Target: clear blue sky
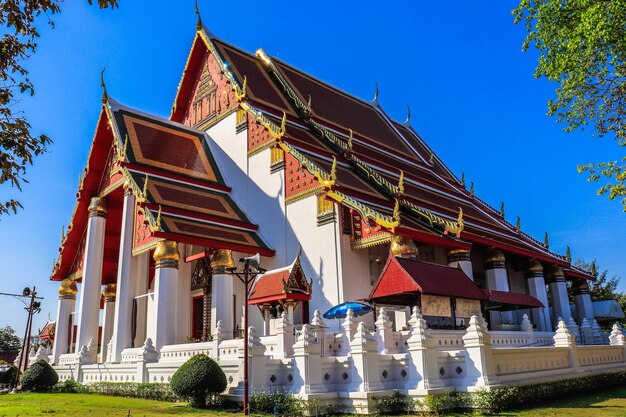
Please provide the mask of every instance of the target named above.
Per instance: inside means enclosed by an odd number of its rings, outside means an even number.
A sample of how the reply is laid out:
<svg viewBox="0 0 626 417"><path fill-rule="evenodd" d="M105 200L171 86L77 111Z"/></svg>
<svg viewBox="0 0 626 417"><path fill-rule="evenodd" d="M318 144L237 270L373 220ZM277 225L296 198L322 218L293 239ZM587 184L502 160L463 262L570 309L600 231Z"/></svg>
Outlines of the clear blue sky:
<svg viewBox="0 0 626 417"><path fill-rule="evenodd" d="M455 173L475 182L476 194L496 207L505 199L507 216L512 223L520 214L524 230L541 240L548 230L552 249L563 254L568 243L575 258L595 259L612 273L625 277L620 289L626 290L626 267L623 258L626 235L626 217L619 204L595 195L596 185L586 183L586 177L576 173L576 164L620 157L619 149L613 141L594 138L585 133L567 134L546 114L546 101L553 96L554 85L532 78L537 54L520 52L525 29L512 23L511 11L515 1L488 1L447 3L402 1L390 8L385 2L364 1L268 2L199 0L204 22L216 35L251 52L262 46L266 51L357 96L371 99L376 79L380 88L380 103L393 118L404 120L407 102L411 105L413 125ZM55 16L56 28L51 31L42 19L38 53L27 63L37 90L35 98L26 98L19 104L28 114L34 133L45 133L55 140L48 153L38 158L28 173L29 182L20 196L5 186L0 190L0 198L20 197L25 207L18 215L0 218L0 250L2 262L0 292L20 292L24 286L36 285L45 298L42 312L35 320L36 329L56 314L58 284L47 281L58 247L62 225L69 224L79 175L85 163L100 107L99 70L105 65L108 93L124 104L167 117L196 31L192 0L144 2L121 0L121 8L113 11L89 7L86 0L64 2L62 14ZM0 326L11 325L22 334L26 316L19 301L0 298Z"/></svg>

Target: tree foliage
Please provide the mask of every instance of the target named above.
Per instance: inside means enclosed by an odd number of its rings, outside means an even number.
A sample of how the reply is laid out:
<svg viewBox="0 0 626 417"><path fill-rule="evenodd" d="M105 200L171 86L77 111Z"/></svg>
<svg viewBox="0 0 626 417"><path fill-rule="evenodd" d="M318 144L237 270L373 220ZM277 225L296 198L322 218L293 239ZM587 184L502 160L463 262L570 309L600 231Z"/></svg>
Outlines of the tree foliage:
<svg viewBox="0 0 626 417"><path fill-rule="evenodd" d="M36 51L39 34L38 25L43 14L49 25L54 26L52 16L61 11L62 0L0 0L0 32L4 34L0 39L0 184L8 185L21 191L23 183L27 183L26 168L33 163L33 158L45 152L52 139L44 134L33 135L26 113L15 108L22 95L33 96L35 92L34 85L28 76L29 72L25 65L28 58ZM18 200L10 199L6 201L0 201L0 214L16 213L22 206ZM117 7L119 0L97 0L100 8ZM94 0L88 0L90 5Z"/></svg>
<svg viewBox="0 0 626 417"><path fill-rule="evenodd" d="M21 349L22 343L20 339L16 334L15 330L8 326L4 328L0 328L0 351L17 351Z"/></svg>
<svg viewBox="0 0 626 417"><path fill-rule="evenodd" d="M556 98L548 101L548 115L556 116L557 121L565 124L565 131L588 128L597 136L607 135L616 139L619 146L626 146L626 24L626 0L523 0L513 12L515 23L523 22L529 32L522 46L525 51L534 46L541 52L534 77L543 77L558 83ZM589 182L604 182L597 192L611 199L620 198L626 212L626 156L618 160L580 165L577 170L589 173Z"/></svg>

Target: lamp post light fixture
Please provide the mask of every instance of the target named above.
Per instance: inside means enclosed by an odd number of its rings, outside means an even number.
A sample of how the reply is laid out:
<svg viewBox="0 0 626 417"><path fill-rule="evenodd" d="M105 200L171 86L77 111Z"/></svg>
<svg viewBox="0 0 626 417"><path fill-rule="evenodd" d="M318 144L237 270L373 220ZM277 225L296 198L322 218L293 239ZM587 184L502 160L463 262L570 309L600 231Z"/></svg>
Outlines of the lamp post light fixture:
<svg viewBox="0 0 626 417"><path fill-rule="evenodd" d="M240 258L239 262L243 264L243 268L239 271L234 267L229 267L224 269L225 273L235 276L244 284L244 330L243 334L244 352L244 378L243 409L244 415L249 415L249 391L248 376L249 372L248 367L248 310L249 288L251 283L255 280L258 275L266 272L266 270L260 267L260 255L258 254L248 257Z"/></svg>

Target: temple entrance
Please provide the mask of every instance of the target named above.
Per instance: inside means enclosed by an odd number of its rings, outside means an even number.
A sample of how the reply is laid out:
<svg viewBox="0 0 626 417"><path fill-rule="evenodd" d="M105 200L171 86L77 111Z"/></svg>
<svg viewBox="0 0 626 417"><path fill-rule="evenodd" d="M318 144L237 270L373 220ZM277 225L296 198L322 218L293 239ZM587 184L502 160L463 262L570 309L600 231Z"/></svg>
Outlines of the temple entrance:
<svg viewBox="0 0 626 417"><path fill-rule="evenodd" d="M203 326L204 310L203 303L203 296L197 296L193 297L192 304L192 335L191 335L194 340L202 340Z"/></svg>

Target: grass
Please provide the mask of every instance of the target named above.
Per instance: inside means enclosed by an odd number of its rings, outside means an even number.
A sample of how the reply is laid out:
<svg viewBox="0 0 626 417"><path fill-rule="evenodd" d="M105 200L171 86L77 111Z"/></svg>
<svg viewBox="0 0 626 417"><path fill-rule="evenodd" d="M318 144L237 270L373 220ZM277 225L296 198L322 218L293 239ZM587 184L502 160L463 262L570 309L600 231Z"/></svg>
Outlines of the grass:
<svg viewBox="0 0 626 417"><path fill-rule="evenodd" d="M183 404L139 399L106 396L95 394L37 394L27 393L23 394L7 395L0 396L0 417L44 416L57 417L124 417L128 415L129 409L131 417L184 416L200 415L209 417L216 416L224 416L236 417L240 414L207 410L195 410ZM566 399L544 404L540 407L506 412L498 415L512 417L601 417L626 416L626 387L617 387L612 389L594 393L581 397Z"/></svg>

